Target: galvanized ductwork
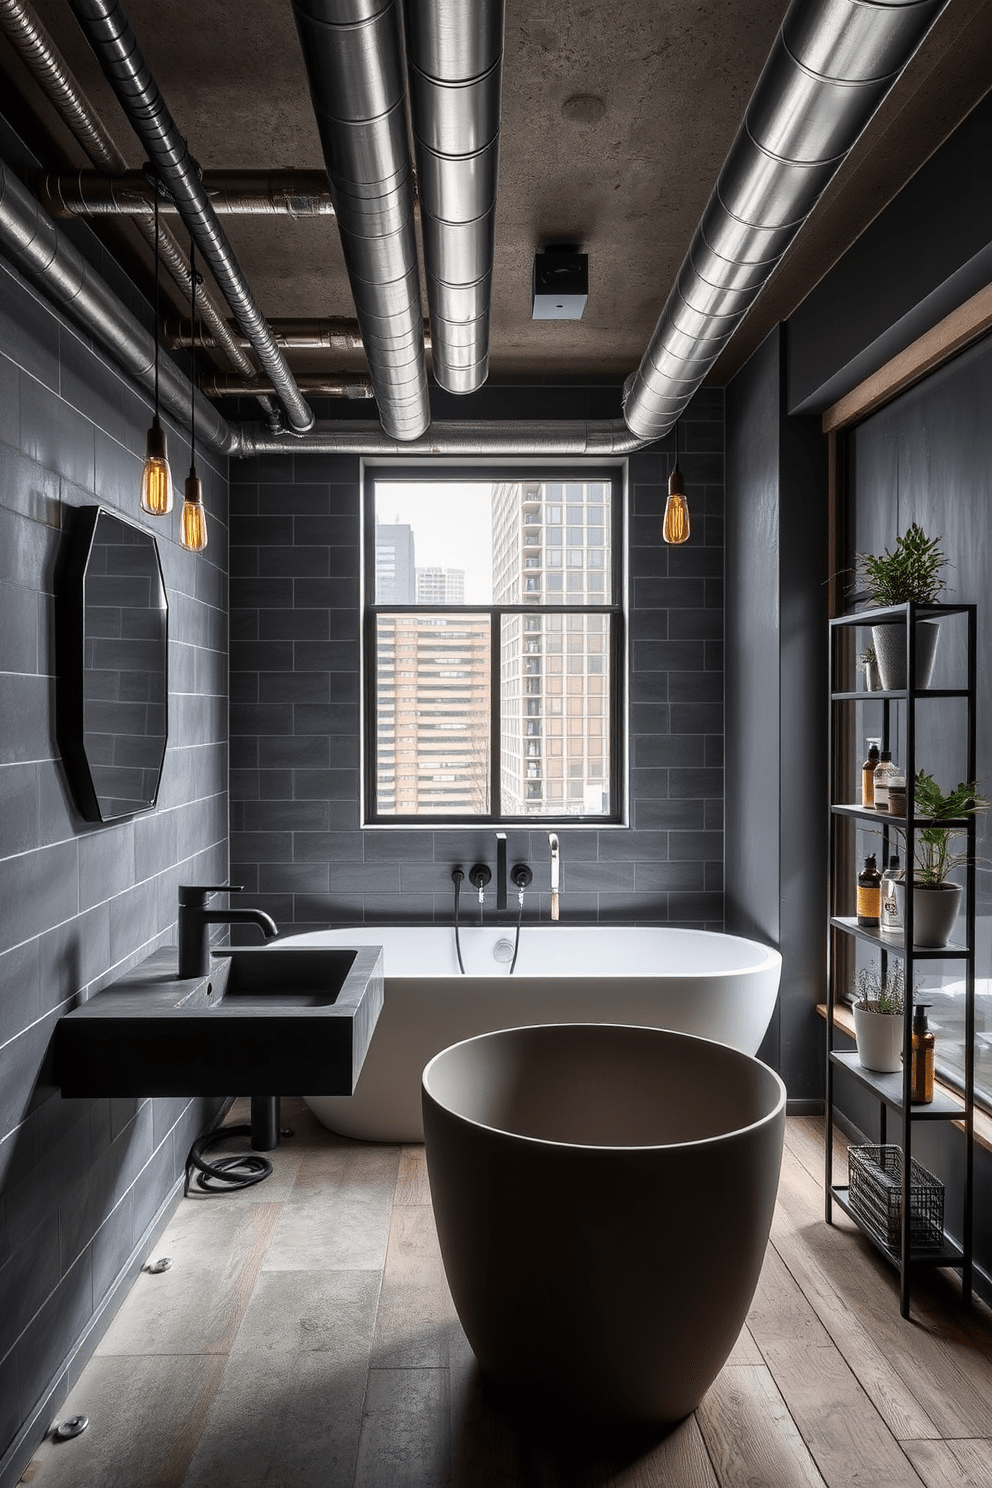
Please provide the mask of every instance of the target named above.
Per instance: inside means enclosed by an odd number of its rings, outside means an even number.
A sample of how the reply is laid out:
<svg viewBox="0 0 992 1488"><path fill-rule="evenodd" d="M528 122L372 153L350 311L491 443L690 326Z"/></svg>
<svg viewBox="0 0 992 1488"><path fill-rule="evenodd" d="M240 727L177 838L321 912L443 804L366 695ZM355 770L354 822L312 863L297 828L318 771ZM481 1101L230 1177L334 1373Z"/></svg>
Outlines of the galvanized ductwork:
<svg viewBox="0 0 992 1488"><path fill-rule="evenodd" d="M647 440L662 436L673 427L843 160L942 8L946 0L795 0L785 19L677 279L640 365L625 387L624 418L630 429Z"/></svg>
<svg viewBox="0 0 992 1488"><path fill-rule="evenodd" d="M116 0L70 0L71 6L105 74L158 175L172 197L185 224L251 344L264 372L268 375L292 427L301 432L311 427L315 418L299 391L284 357L274 341L199 178L199 172L153 78L123 10Z"/></svg>
<svg viewBox="0 0 992 1488"><path fill-rule="evenodd" d="M452 393L477 391L487 378L497 182L504 16L503 0L406 0L408 66L412 124L415 140L424 258L432 332L432 366L438 383Z"/></svg>
<svg viewBox="0 0 992 1488"><path fill-rule="evenodd" d="M98 275L22 183L0 159L0 249L10 262L62 309L68 318L86 334L94 336L121 368L150 394L154 386L155 340ZM188 428L190 401L189 382L172 361L165 357L160 364L160 399L163 407ZM206 399L197 394L195 400L196 439L226 452L232 441L226 421Z"/></svg>
<svg viewBox="0 0 992 1488"><path fill-rule="evenodd" d="M334 215L325 173L316 171L287 171L279 172L241 170L233 171L204 171L200 179L216 215L252 215L310 217ZM124 171L122 163L121 172L111 177L86 171L54 172L41 175L38 184L39 197L47 209L56 217L123 215L141 218L153 212L153 192L142 171ZM176 212L176 205L169 199L161 200L161 212Z"/></svg>
<svg viewBox="0 0 992 1488"><path fill-rule="evenodd" d="M317 421L313 430L289 443L285 436L273 435L258 424L232 425L229 452L234 458L292 451L297 454L348 454L357 456L504 457L515 455L615 457L636 451L645 442L630 432L620 419L606 421L588 420L548 421L465 421L433 423L426 435L414 441L394 441L371 421Z"/></svg>
<svg viewBox="0 0 992 1488"><path fill-rule="evenodd" d="M359 323L382 424L387 435L402 441L417 439L428 428L430 417L413 207L412 170L408 142L398 0L293 0L293 8Z"/></svg>

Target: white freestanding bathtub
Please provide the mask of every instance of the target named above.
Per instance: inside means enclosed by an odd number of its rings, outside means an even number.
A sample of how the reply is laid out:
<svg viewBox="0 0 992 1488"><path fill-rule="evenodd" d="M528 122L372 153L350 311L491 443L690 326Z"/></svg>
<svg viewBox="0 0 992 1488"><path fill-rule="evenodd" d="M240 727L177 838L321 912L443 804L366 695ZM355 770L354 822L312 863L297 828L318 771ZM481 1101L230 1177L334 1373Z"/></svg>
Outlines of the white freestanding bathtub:
<svg viewBox="0 0 992 1488"><path fill-rule="evenodd" d="M766 1248L778 1184L787 1094L779 1076L755 1059L711 1041L645 1027L558 1024L499 1031L460 1043L437 1054L423 1074L427 1166L441 1251L455 1308L484 1374L532 1411L570 1416L608 1428L670 1427L694 1410L728 1358L747 1315Z"/></svg>
<svg viewBox="0 0 992 1488"><path fill-rule="evenodd" d="M356 1089L351 1097L310 1097L306 1101L322 1123L343 1135L379 1142L422 1142L421 1075L430 1058L449 1045L485 1032L524 1025L585 1022L635 1024L690 1033L755 1054L770 1021L778 991L782 958L776 950L746 939L722 934L661 927L524 925L514 972L508 975L515 929L511 926L462 928L461 943L466 976L459 972L452 926L387 926L312 932L286 939L284 945L382 945L384 959L385 1001Z"/></svg>

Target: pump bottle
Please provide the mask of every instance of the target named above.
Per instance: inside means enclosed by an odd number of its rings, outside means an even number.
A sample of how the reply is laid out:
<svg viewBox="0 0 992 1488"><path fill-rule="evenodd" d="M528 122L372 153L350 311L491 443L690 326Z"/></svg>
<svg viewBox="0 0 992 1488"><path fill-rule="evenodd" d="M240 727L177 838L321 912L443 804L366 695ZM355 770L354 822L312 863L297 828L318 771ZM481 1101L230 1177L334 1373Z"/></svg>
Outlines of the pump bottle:
<svg viewBox="0 0 992 1488"><path fill-rule="evenodd" d="M929 1029L926 1014L927 1004L918 1004L914 1010L912 1041L911 1100L916 1103L929 1103L933 1101L934 1087L934 1055L935 1037Z"/></svg>

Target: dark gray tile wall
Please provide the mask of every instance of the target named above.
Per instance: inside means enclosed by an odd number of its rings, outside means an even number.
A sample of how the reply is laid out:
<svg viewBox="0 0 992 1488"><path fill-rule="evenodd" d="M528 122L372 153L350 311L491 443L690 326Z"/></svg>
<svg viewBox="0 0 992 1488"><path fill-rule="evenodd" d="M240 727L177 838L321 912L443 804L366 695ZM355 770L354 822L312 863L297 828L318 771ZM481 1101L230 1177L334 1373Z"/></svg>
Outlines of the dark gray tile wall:
<svg viewBox="0 0 992 1488"><path fill-rule="evenodd" d="M496 856L492 829L438 830L362 829L359 803L360 617L358 605L360 473L357 457L285 456L239 462L231 471L231 873L284 928L390 921L447 921L452 914L451 868ZM629 458L629 829L562 831L562 917L570 920L723 927L723 396L719 390L702 390L681 423L680 456L692 517L692 540L682 548L666 548L660 537L674 438ZM482 418L615 417L619 391L543 387L488 390ZM509 861L529 860L536 873L529 914L549 917L548 832L509 829Z"/></svg>
<svg viewBox="0 0 992 1488"><path fill-rule="evenodd" d="M155 525L170 603L170 737L157 810L108 827L84 823L70 796L55 742L54 600L74 507L97 501L139 521L137 495L149 406L12 273L0 267L0 1477L16 1470L17 1437L55 1386L47 1408L55 1406L85 1354L65 1364L180 1177L189 1143L218 1110L218 1101L64 1100L50 1079L52 1032L60 1015L173 936L178 881L223 882L227 869L227 464L198 455L211 525L207 553L194 558L177 546L178 514ZM180 433L170 429L170 455L181 480L189 459Z"/></svg>

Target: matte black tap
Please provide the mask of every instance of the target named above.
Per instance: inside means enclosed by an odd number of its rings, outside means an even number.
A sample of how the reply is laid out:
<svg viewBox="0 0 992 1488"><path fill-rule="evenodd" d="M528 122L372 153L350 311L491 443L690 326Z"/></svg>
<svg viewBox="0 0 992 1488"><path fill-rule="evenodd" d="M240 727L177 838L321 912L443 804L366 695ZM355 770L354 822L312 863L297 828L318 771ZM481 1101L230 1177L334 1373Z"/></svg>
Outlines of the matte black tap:
<svg viewBox="0 0 992 1488"><path fill-rule="evenodd" d="M210 967L209 925L213 923L255 923L267 939L279 935L278 927L269 915L258 909L209 909L206 903L208 897L219 892L241 892L244 886L228 885L215 886L178 885L178 975L180 979L208 975Z"/></svg>
<svg viewBox="0 0 992 1488"><path fill-rule="evenodd" d="M505 832L496 832L497 852L496 875L497 882L496 901L496 911L506 910L507 904L507 840Z"/></svg>

